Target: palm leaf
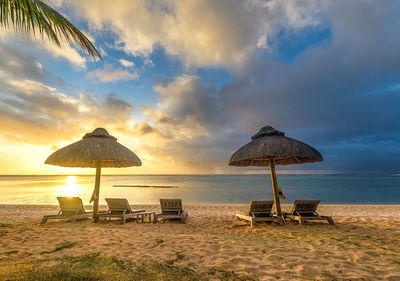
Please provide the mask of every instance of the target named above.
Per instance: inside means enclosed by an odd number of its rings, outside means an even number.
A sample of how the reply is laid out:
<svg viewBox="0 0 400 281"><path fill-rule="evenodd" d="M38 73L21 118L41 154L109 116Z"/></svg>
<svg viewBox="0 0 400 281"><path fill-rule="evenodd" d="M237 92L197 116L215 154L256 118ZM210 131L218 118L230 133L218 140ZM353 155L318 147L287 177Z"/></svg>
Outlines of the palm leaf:
<svg viewBox="0 0 400 281"><path fill-rule="evenodd" d="M94 59L98 58L102 60L102 58L99 52L88 38L64 17L52 8L40 0L0 0L0 26L7 27L12 26L18 31L27 33L27 34L39 32L41 36L45 35L52 41L59 46L61 46L60 39L63 38L69 43L75 42L79 46Z"/></svg>

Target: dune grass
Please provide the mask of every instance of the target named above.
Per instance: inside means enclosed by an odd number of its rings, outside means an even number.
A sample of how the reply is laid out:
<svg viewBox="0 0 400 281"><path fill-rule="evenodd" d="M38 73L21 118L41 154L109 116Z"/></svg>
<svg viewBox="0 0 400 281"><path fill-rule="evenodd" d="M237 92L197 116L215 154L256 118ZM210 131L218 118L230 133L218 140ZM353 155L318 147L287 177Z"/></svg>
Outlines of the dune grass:
<svg viewBox="0 0 400 281"><path fill-rule="evenodd" d="M0 222L0 227L10 227L19 225L21 223L13 222Z"/></svg>
<svg viewBox="0 0 400 281"><path fill-rule="evenodd" d="M0 262L0 280L40 281L49 280L74 281L100 281L104 280L137 281L135 280L146 281L154 280L167 281L179 280L188 281L225 280L233 281L256 280L248 276L240 275L233 272L216 269L209 269L204 272L199 272L187 267L177 266L172 264L152 262L139 264L135 264L127 260L123 260L113 257L103 256L99 254L89 254L83 256L75 257L67 256L28 263Z"/></svg>

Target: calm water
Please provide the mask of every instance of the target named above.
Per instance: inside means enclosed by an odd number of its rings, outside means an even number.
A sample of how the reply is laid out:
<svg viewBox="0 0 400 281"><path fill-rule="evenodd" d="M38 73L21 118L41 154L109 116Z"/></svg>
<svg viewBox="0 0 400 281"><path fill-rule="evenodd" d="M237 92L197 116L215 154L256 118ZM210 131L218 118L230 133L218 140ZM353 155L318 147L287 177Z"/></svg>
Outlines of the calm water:
<svg viewBox="0 0 400 281"><path fill-rule="evenodd" d="M158 203L158 198L182 198L185 203L246 203L252 200L272 199L272 193L269 175L137 175L109 176L102 176L100 195L102 205L105 197L125 197L133 204L138 203ZM278 175L278 181L287 198L289 203L296 199L319 199L324 203L382 204L400 204L400 176L396 175L389 176L343 175ZM0 204L57 204L56 196L80 196L86 204L90 199L94 183L94 176L0 176ZM173 188L133 187L112 187L115 185L173 186Z"/></svg>

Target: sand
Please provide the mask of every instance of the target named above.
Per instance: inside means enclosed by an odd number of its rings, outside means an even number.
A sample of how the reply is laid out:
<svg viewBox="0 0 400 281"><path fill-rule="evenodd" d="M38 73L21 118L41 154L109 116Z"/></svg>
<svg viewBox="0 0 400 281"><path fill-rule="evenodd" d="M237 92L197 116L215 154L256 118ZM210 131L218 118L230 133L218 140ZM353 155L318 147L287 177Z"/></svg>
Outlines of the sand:
<svg viewBox="0 0 400 281"><path fill-rule="evenodd" d="M185 225L175 222L153 224L129 222L121 226L117 221L94 223L89 220L84 220L74 223L58 221L51 221L44 225L40 225L41 216L58 212L56 206L20 205L0 205L0 221L19 222L17 225L0 227L0 260L30 261L66 255L82 255L86 253L98 253L131 259L138 262L147 261L172 261L175 265L189 266L201 271L214 267L245 274L261 280L400 280L400 205L388 206L342 205L321 205L319 209L321 214L332 215L337 225L332 226L325 223L312 223L302 226L292 223L283 226L261 224L251 229L247 223L234 220L234 210L247 210L247 205L191 205L185 206L189 216ZM74 247L47 254L63 241L75 242ZM141 206L137 205L132 207L158 211L160 207L151 205Z"/></svg>

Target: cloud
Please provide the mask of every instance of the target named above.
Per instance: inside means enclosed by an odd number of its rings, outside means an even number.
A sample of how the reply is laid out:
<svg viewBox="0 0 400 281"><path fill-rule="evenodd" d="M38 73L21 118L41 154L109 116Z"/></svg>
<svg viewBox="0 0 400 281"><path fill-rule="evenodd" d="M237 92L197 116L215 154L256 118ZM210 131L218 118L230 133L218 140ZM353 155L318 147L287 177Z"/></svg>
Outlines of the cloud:
<svg viewBox="0 0 400 281"><path fill-rule="evenodd" d="M400 29L400 4L394 1L383 5L377 2L351 1L177 1L156 1L113 2L94 5L91 1L64 3L79 15L86 14L91 32L97 36L103 31L111 31L118 36L114 46L132 55L141 55L146 62L155 47L162 46L166 55L179 57L187 68L175 77L155 82L154 91L157 100L135 109L137 120L132 117L133 106L113 94L101 97L81 91L75 92L65 91L45 79L47 73L34 57L27 56L0 44L0 53L4 59L0 61L0 112L1 136L16 143L27 142L60 146L60 142L81 136L83 132L105 125L120 138L134 148L143 161L145 171L181 173L186 172L243 172L257 170L231 168L227 166L228 157L264 125L272 125L289 136L310 144L322 152L325 162L284 167L278 169L324 170L342 172L373 172L398 173L400 152L399 93L400 38L397 34ZM88 78L106 82L136 79L137 75L125 69L106 64L103 69L98 69L88 74ZM199 67L221 67L230 72L231 80L220 87L214 87L219 77L205 77ZM286 43L295 45L290 60L281 59L279 53ZM327 29L328 37L314 42L301 32L317 34Z"/></svg>
<svg viewBox="0 0 400 281"><path fill-rule="evenodd" d="M163 47L168 55L178 56L187 67L232 67L236 68L244 66L259 48L268 48L274 37L284 27L294 32L308 26L316 26L319 21L319 15L325 8L327 1L282 1L278 0L268 1L237 1L225 0L215 1L211 0L193 1L131 1L127 2L122 0L112 2L104 0L100 1L96 0L76 1L64 1L64 5L70 9L77 16L88 22L90 29L94 32L111 31L118 36L118 48L132 55L148 57L158 45Z"/></svg>
<svg viewBox="0 0 400 281"><path fill-rule="evenodd" d="M154 88L158 94L159 102L155 108L149 108L144 111L144 116L151 128L168 137L161 143L152 140L151 134L142 135L148 140L147 153L157 153L177 165L210 172L215 171L243 172L226 166L229 156L242 145L250 141L250 136L266 125L271 125L285 132L289 136L310 144L322 152L325 162L285 167L279 169L321 170L351 173L369 172L397 173L400 168L397 160L400 156L399 109L400 99L397 86L399 82L398 73L400 40L396 33L400 28L400 22L395 15L400 9L400 4L395 3L382 9L364 2L356 2L351 5L344 1L338 4L330 6L325 16L323 24L330 29L330 39L326 42L311 45L297 54L292 63L278 61L271 56L253 60L250 67L244 69L220 89L206 86L202 78L195 75L183 74L170 81L161 83ZM213 159L211 164L206 159ZM311 21L304 24L315 24Z"/></svg>
<svg viewBox="0 0 400 281"><path fill-rule="evenodd" d="M80 55L80 53L74 48L74 44L70 44L64 41L61 41L61 46L57 46L57 45L50 41L45 37L39 39L35 36L31 34L23 37L19 36L19 34L13 31L1 29L0 32L0 37L2 41L20 46L26 46L26 49L32 49L32 47L37 50L44 51L52 56L56 58L62 58L67 60L70 64L78 69L86 69L86 58ZM35 32L38 33L38 31Z"/></svg>
<svg viewBox="0 0 400 281"><path fill-rule="evenodd" d="M120 64L127 68L129 68L135 66L135 63L131 61L123 59L122 59L117 60L121 63Z"/></svg>
<svg viewBox="0 0 400 281"><path fill-rule="evenodd" d="M0 54L2 58L0 62L0 136L6 139L26 144L45 145L53 145L80 135L84 131L95 127L108 125L112 128L132 121L132 106L119 98L114 94L109 94L101 97L85 92L71 92L68 87L64 87L65 92L58 90L58 79L52 77L46 69L30 55L24 55L0 42Z"/></svg>
<svg viewBox="0 0 400 281"><path fill-rule="evenodd" d="M209 87L210 88L205 87L200 77L193 75L185 75L185 74L175 78L172 82L162 85L155 86L155 90L159 95L160 102L158 107L163 111L179 119L192 118L200 122L207 120L211 120L215 121L219 116L217 115L218 97L216 94L216 89Z"/></svg>
<svg viewBox="0 0 400 281"><path fill-rule="evenodd" d="M169 139L193 139L199 136L207 136L208 132L204 126L197 120L192 116L187 116L183 118L177 118L166 113L162 111L157 108L149 107L145 107L143 111L143 115L147 121L153 124L160 134L164 136Z"/></svg>
<svg viewBox="0 0 400 281"><path fill-rule="evenodd" d="M133 106L121 99L115 94L109 94L102 97L86 92L80 92L60 91L53 83L41 80L47 71L31 57L25 57L11 49L1 49L5 59L1 61L0 71L8 76L0 76L0 140L4 143L8 142L10 151L15 151L19 145L26 150L42 151L43 155L47 155L53 150L81 138L83 134L97 127L105 127L113 134L119 138L121 143L126 144L136 152L146 164L144 168L149 172L175 172L177 165L182 166L181 171L186 172L193 170L197 160L187 156L191 149L196 147L201 155L196 158L202 161L210 158L208 151L215 149L210 144L204 145L204 139L208 137L208 131L201 123L202 116L197 114L193 107L184 114L177 116L171 116L186 107L182 103L175 109L170 106L168 100L162 110L157 106L153 107L147 106L142 108L142 121L137 122L132 118ZM167 84L160 85L159 89L165 99L178 95L185 97L184 93L178 89L179 85L198 91L207 90L196 76L183 76ZM40 166L43 160L36 152L34 157L28 155L26 166L33 169L35 163ZM16 73L5 71L11 64L20 64L20 70ZM15 170L5 169L11 172L21 169L18 164L10 161ZM188 92L186 98L195 97L193 92ZM25 75L20 71L29 69ZM203 153L206 148L208 153Z"/></svg>
<svg viewBox="0 0 400 281"><path fill-rule="evenodd" d="M315 166L320 169L331 168L335 170L350 172L370 171L393 172L398 171L400 166L393 160L400 155L398 150L388 149L387 144L393 147L400 137L398 130L400 122L396 117L399 113L400 98L397 90L391 91L389 86L398 83L398 74L400 39L395 34L400 28L400 21L395 15L400 9L400 5L394 2L384 7L361 1L349 3L339 1L337 5L331 6L325 20L330 27L332 40L327 44L315 45L300 53L292 64L284 63L269 59L264 62L255 62L253 68L244 73L233 82L225 85L219 93L223 114L236 121L230 125L238 131L249 135L255 132L263 125L272 125L294 137L316 146L325 157L325 161ZM383 162L388 163L385 167L381 166ZM249 141L243 137L242 143Z"/></svg>
<svg viewBox="0 0 400 281"><path fill-rule="evenodd" d="M104 68L102 69L98 69L87 73L86 77L93 80L97 80L106 83L108 82L125 81L137 79L138 77L137 73L133 73L126 70L123 70L119 68L115 69L114 68L111 64L104 64Z"/></svg>
<svg viewBox="0 0 400 281"><path fill-rule="evenodd" d="M154 67L155 65L151 59L147 58L145 58L144 62L144 66L150 67Z"/></svg>
<svg viewBox="0 0 400 281"><path fill-rule="evenodd" d="M81 94L76 97L71 97L57 91L55 88L49 87L39 82L28 80L13 80L9 81L1 81L0 120L2 131L0 135L10 140L26 143L45 145L55 144L62 140L67 140L80 135L83 131L92 129L98 126L104 126L115 127L130 121L131 117L132 107L112 94L107 95L102 99L86 94Z"/></svg>
<svg viewBox="0 0 400 281"><path fill-rule="evenodd" d="M0 76L0 140L3 144L8 143L7 149L14 151L18 150L18 145L24 148L23 151L40 151L44 155L48 155L52 149L58 148L81 138L83 134L97 127L106 127L110 132L119 138L121 143L126 144L136 152L146 164L147 172L173 172L177 166L188 164L186 168L182 168L182 172L189 172L193 168L194 160L187 161L187 154L192 146L198 143L202 146L197 140L208 136L208 132L199 122L196 116L190 112L186 116L174 117L156 107L144 107L142 111L143 121L136 122L132 116L133 106L121 99L115 94L109 94L101 97L85 92L79 92L61 91L50 82L42 81L42 74L47 71L31 57L24 57L11 49L1 49L5 59L1 61L0 71L5 73L10 64L21 64L20 70L32 69L25 74L32 79L23 78L21 72L15 73L11 72L4 76ZM32 162L41 167L43 160L40 153L35 152L26 157L28 163L24 165L34 170ZM188 80L185 84L202 87L196 84L197 77L182 77ZM14 163L18 158L9 165L15 170L5 169L11 172L19 171L18 163ZM172 87L165 84L163 90L165 96ZM159 163L163 157L163 164ZM205 153L202 158L207 158Z"/></svg>
<svg viewBox="0 0 400 281"><path fill-rule="evenodd" d="M22 54L11 47L7 45L0 41L0 57L2 58L0 61L0 77L13 77L33 79L39 80L43 80L50 76L50 73L43 69L42 65L36 60L38 59L29 54Z"/></svg>
<svg viewBox="0 0 400 281"><path fill-rule="evenodd" d="M50 42L46 41L39 43L41 47L45 48L48 52L49 51L52 56L57 58L60 57L65 59L74 66L81 69L86 69L86 58L81 56L77 50L70 45L66 43L63 43L61 47L58 46Z"/></svg>

